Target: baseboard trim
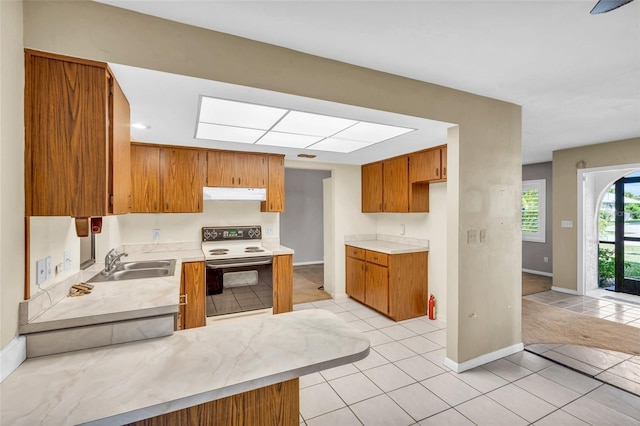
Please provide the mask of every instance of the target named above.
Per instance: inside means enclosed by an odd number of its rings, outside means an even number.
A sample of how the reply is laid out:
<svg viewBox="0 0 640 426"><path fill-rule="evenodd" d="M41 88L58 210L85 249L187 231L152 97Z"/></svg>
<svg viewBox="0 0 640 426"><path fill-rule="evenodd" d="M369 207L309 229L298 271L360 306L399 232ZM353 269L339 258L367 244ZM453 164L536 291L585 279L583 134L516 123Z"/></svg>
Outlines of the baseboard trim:
<svg viewBox="0 0 640 426"><path fill-rule="evenodd" d="M552 273L534 270L526 269L525 270L523 267L522 272L524 272L532 274L545 276L549 277L553 277L553 275Z"/></svg>
<svg viewBox="0 0 640 426"><path fill-rule="evenodd" d="M559 292L564 293L575 295L579 295L580 294L576 291L578 290L573 290L560 287L553 286L552 285L551 290Z"/></svg>
<svg viewBox="0 0 640 426"><path fill-rule="evenodd" d="M457 363L446 357L443 364L455 372L460 373L474 368L510 355L521 351L525 348L522 342L514 345L483 355L461 363Z"/></svg>
<svg viewBox="0 0 640 426"><path fill-rule="evenodd" d="M23 335L18 335L4 348L0 352L0 383L14 371L22 362L26 360L26 339Z"/></svg>
<svg viewBox="0 0 640 426"><path fill-rule="evenodd" d="M297 262L293 263L293 266L300 266L311 265L322 264L325 262L321 260L322 261L317 261L301 262Z"/></svg>

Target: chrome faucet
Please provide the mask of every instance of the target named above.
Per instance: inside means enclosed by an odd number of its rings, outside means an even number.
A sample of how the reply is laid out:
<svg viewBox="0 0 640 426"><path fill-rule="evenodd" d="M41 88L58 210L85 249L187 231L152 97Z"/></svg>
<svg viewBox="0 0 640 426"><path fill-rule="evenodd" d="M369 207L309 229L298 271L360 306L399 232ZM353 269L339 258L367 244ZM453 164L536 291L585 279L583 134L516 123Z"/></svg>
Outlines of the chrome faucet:
<svg viewBox="0 0 640 426"><path fill-rule="evenodd" d="M101 272L103 276L107 276L115 270L120 259L129 255L126 252L120 253L114 248L109 251L105 257L105 269Z"/></svg>

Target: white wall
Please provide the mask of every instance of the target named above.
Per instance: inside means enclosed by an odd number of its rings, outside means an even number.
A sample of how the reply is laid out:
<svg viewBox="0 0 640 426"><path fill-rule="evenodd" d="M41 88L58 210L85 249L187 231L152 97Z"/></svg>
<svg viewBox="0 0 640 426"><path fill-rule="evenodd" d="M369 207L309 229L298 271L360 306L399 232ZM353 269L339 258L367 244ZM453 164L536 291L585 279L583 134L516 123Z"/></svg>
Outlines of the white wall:
<svg viewBox="0 0 640 426"><path fill-rule="evenodd" d="M17 336L18 322L18 303L23 300L24 290L24 236L25 232L24 221L24 119L23 115L24 69L23 44L23 6L21 1L0 1L0 203L0 288L1 292L0 317L1 328L0 333L0 348L4 348Z"/></svg>
<svg viewBox="0 0 640 426"><path fill-rule="evenodd" d="M118 216L119 232L121 244L133 244L153 242L153 229L160 229L160 238L157 242L201 242L201 228L207 226L238 226L261 225L263 229L263 238L279 238L279 213L260 213L260 201L204 201L203 213L148 214L131 214Z"/></svg>
<svg viewBox="0 0 640 426"><path fill-rule="evenodd" d="M429 213L384 214L384 213L370 214L377 218L377 234L382 234L429 240L428 269L428 292L435 296L437 318L446 322L447 262L447 247L446 243L447 233L447 197L447 183L430 184ZM405 235L400 234L401 224L405 225Z"/></svg>

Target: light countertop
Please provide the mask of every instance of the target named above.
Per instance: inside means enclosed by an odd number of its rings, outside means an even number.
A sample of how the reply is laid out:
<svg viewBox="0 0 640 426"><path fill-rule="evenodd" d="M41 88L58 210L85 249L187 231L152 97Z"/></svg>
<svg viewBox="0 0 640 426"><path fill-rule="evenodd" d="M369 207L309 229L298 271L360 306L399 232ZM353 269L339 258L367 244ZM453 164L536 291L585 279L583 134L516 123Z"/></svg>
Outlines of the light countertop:
<svg viewBox="0 0 640 426"><path fill-rule="evenodd" d="M370 240L345 241L345 245L347 245L355 247L379 252L389 254L398 254L420 252L424 252L428 251L428 247L404 244L382 240L374 239Z"/></svg>
<svg viewBox="0 0 640 426"><path fill-rule="evenodd" d="M20 425L122 424L147 418L284 381L317 371L357 361L367 356L370 344L368 338L331 312L320 310L303 310L278 315L235 318L217 322L209 326L181 331L167 337L74 352L28 359L0 385L1 424Z"/></svg>
<svg viewBox="0 0 640 426"><path fill-rule="evenodd" d="M122 261L177 259L174 275L169 277L92 283L94 287L90 294L78 297L65 297L35 318L20 326L20 333L28 333L67 328L169 314L178 312L178 304L182 262L205 260L201 250L182 250L145 253L139 252L130 254ZM100 262L82 273L82 281L88 280L104 267Z"/></svg>

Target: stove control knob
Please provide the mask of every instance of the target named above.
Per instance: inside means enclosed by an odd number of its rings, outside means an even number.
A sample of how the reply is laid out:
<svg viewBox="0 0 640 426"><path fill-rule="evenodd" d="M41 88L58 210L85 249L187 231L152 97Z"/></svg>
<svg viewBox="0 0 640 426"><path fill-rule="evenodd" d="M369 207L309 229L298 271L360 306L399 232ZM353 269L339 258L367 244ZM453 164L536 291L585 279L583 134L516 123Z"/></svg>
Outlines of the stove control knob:
<svg viewBox="0 0 640 426"><path fill-rule="evenodd" d="M254 231L251 227L248 232L249 237L253 237L254 235Z"/></svg>
<svg viewBox="0 0 640 426"><path fill-rule="evenodd" d="M254 231L254 234L256 238L260 238L260 228L256 228Z"/></svg>
<svg viewBox="0 0 640 426"><path fill-rule="evenodd" d="M211 234L210 230L205 230L204 233L204 239L205 241L209 241L211 238Z"/></svg>
<svg viewBox="0 0 640 426"><path fill-rule="evenodd" d="M215 231L212 231L211 235L213 240L215 240L218 236L218 235L217 231L213 230Z"/></svg>

